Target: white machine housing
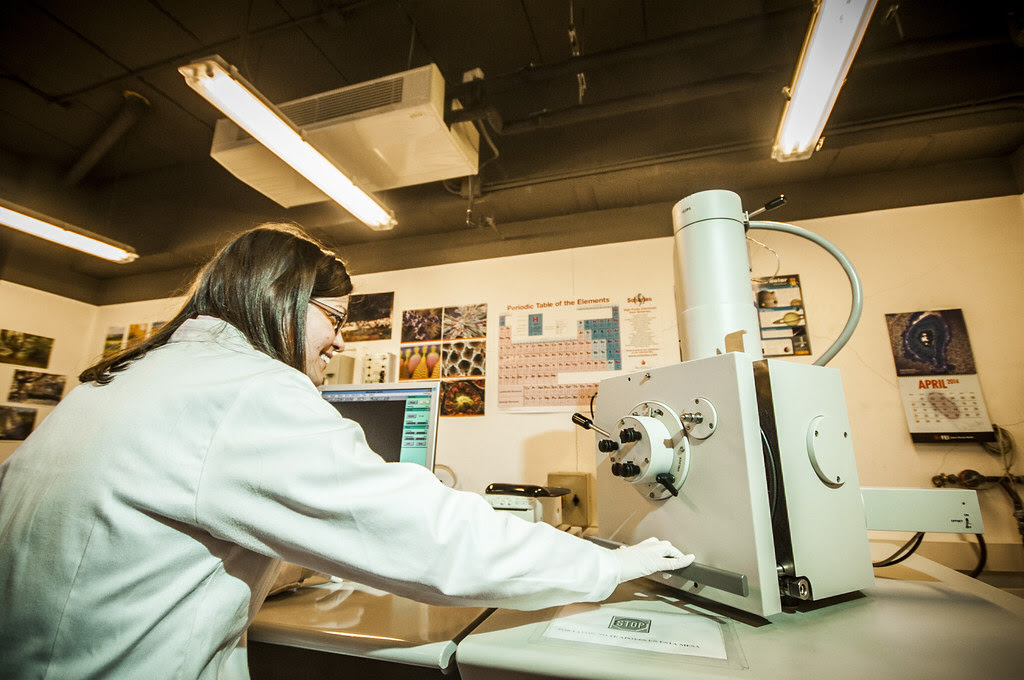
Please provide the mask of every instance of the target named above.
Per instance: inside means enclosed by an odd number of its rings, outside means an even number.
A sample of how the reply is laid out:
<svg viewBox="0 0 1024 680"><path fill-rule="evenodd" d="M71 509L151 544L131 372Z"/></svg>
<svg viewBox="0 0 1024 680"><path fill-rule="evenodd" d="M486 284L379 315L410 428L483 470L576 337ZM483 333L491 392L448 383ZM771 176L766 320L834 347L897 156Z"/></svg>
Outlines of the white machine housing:
<svg viewBox="0 0 1024 680"><path fill-rule="evenodd" d="M597 467L599 537L630 544L655 535L696 554L700 564L663 577L668 584L711 600L765 617L782 612L784 605L823 600L874 585L873 571L845 401L837 369L762 358L756 308L750 286L744 215L736 193L710 190L688 197L675 206L677 307L683 363L602 380L594 405L594 423L615 439L599 437ZM712 572L726 575L742 586L725 589L699 581Z"/></svg>

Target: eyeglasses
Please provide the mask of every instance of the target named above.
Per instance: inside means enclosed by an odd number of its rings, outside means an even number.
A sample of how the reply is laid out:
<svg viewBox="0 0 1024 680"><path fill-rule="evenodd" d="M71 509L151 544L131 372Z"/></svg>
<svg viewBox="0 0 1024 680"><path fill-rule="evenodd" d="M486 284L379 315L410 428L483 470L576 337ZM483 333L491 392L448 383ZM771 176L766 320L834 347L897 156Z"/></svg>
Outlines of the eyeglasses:
<svg viewBox="0 0 1024 680"><path fill-rule="evenodd" d="M315 299L311 298L308 302L321 310L329 320L333 327L335 334L339 333L347 318L348 310L340 310L325 304Z"/></svg>

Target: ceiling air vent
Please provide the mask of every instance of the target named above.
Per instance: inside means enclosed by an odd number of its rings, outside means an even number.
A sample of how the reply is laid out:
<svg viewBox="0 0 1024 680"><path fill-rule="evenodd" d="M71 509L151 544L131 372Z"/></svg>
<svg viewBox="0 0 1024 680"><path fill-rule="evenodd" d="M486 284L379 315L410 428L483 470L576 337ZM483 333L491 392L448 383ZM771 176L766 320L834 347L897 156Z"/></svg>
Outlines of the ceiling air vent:
<svg viewBox="0 0 1024 680"><path fill-rule="evenodd" d="M340 168L356 184L369 192L477 174L478 168L479 134L471 123L458 123L449 128L444 123L444 81L436 66L431 64L416 69L281 104L277 108L301 129L306 140ZM290 207L329 200L327 196L228 119L220 119L215 126L211 156L237 177L284 207Z"/></svg>

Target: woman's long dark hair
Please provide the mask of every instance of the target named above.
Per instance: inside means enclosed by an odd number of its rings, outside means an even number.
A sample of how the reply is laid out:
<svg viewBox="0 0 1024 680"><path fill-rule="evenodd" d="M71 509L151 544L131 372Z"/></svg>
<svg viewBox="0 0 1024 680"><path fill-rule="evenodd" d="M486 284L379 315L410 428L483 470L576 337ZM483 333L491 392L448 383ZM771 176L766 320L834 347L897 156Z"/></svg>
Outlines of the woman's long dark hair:
<svg viewBox="0 0 1024 680"><path fill-rule="evenodd" d="M310 297L341 297L352 292L352 283L343 262L296 226L276 223L263 225L242 234L228 244L200 271L181 310L149 338L102 360L79 374L79 381L107 384L120 372L155 348L164 345L185 320L204 315L216 317L237 328L256 349L301 371L305 370L305 328L306 310Z"/></svg>

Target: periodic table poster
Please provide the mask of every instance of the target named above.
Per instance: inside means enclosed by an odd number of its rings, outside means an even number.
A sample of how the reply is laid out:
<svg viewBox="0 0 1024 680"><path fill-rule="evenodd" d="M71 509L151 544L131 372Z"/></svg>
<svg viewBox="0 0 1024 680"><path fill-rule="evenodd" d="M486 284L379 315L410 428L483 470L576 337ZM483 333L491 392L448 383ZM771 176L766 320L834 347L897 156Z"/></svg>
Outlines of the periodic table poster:
<svg viewBox="0 0 1024 680"><path fill-rule="evenodd" d="M588 407L601 380L619 373L664 364L677 357L675 348L661 347L660 330L662 325L660 301L641 292L615 299L606 296L532 301L507 306L499 318L499 409L506 411L538 411L577 410Z"/></svg>
<svg viewBox="0 0 1024 680"><path fill-rule="evenodd" d="M982 395L962 310L950 309L886 314L886 318L901 397L913 442L994 441L995 437Z"/></svg>

